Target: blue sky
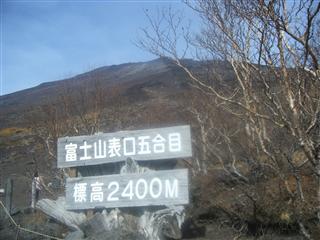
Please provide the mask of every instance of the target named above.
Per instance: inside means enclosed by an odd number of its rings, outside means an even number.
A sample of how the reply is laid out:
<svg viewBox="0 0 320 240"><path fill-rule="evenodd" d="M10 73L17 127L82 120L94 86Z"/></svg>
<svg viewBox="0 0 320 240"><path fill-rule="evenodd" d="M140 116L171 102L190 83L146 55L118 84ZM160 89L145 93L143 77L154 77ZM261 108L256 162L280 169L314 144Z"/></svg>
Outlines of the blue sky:
<svg viewBox="0 0 320 240"><path fill-rule="evenodd" d="M1 85L0 94L3 95L36 86L43 82L58 80L73 76L93 69L97 67L129 62L148 61L156 57L136 47L133 43L138 37L139 29L148 25L142 9L148 9L149 13L156 12L156 9L171 5L174 8L188 11L180 1L64 1L47 1L1 0Z"/></svg>

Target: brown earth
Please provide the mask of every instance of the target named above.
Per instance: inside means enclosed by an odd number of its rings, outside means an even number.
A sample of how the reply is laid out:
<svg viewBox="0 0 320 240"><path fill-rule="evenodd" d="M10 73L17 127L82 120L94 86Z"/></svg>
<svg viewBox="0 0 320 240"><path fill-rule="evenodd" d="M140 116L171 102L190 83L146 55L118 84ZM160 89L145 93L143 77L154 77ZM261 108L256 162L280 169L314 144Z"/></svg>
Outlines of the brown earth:
<svg viewBox="0 0 320 240"><path fill-rule="evenodd" d="M191 87L185 74L165 58L145 63L126 64L101 68L66 80L47 83L31 89L0 97L0 188L4 188L5 182L9 177L14 180L13 207L18 212L14 217L20 225L62 237L68 230L40 213L34 214L24 210L30 205L31 181L34 172L38 170L49 187L42 192L42 197L53 198L64 194L61 172L56 167L56 159L48 154L48 149L45 141L47 136L51 140L61 136L86 135L88 130L81 120L80 116L92 121L97 114L92 99L95 99L97 88L103 97L98 108L100 120L99 131L106 132L187 124L192 126L194 158L190 159L179 159L177 166L187 168L194 172L196 159L201 159L201 142L199 123L189 108L194 107L204 112L211 111L205 95ZM248 177L249 183L239 182L225 172L213 153L209 153L205 160L208 164L208 174L195 173L191 181L191 203L187 208L187 220L183 231L184 239L302 239L296 224L295 211L300 209L306 212L305 219L312 219L312 213L309 208L314 200L313 181L307 168L302 182L306 189L306 204L302 205L297 202L290 202L287 193L288 188L294 195L296 187L293 175L287 174L287 185L283 185L277 176L272 175L265 169L259 169L249 162L238 166ZM239 124L217 109L212 113L217 125L228 127ZM15 228L6 221L0 223L0 239L15 239ZM230 67L222 62L217 62L215 66L217 71L223 73L225 81L232 86L233 74ZM243 139L239 136L237 155L245 159L248 155L242 145ZM80 132L62 127L70 127L70 121L79 126ZM189 61L189 65L196 69L202 67L196 62ZM27 235L21 235L19 239L37 239ZM223 158L228 159L227 151L220 153ZM52 135L55 126L59 131L57 136ZM259 179L261 171L267 179ZM54 149L55 142L50 142ZM314 231L315 237L318 231ZM63 111L68 110L67 114Z"/></svg>

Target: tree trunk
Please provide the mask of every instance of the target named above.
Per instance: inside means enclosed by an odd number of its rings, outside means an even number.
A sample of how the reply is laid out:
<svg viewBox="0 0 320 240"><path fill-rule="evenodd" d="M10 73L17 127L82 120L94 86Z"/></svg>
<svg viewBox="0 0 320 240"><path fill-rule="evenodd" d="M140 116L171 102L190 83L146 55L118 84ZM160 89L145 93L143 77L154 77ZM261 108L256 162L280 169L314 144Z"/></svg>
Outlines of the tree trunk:
<svg viewBox="0 0 320 240"><path fill-rule="evenodd" d="M206 175L207 175L207 167L206 163L207 157L207 142L205 129L203 125L200 126L201 133L201 137L202 151L200 166L200 170Z"/></svg>
<svg viewBox="0 0 320 240"><path fill-rule="evenodd" d="M317 215L319 223L320 225L320 143L317 149L316 158L316 162L317 166L316 164L317 184L317 199L318 203L317 210Z"/></svg>

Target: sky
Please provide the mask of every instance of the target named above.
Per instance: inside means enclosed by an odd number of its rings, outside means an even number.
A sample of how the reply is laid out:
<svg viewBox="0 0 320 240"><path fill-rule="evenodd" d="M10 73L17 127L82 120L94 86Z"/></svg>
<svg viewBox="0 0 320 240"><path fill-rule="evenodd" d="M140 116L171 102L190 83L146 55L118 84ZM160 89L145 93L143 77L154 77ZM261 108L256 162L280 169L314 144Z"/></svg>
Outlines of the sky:
<svg viewBox="0 0 320 240"><path fill-rule="evenodd" d="M113 0L107 1L95 1L71 0L67 1L35 0L31 1L25 0L1 0L1 45L0 53L1 57L0 68L0 95L4 95L39 85L40 83L64 79L99 67L130 62L136 62L152 60L156 57L135 46L134 42L138 39L140 29L147 26L147 20L144 14L144 9L148 9L149 13L153 14L158 9L170 6L188 13L188 9L178 0L146 1Z"/></svg>

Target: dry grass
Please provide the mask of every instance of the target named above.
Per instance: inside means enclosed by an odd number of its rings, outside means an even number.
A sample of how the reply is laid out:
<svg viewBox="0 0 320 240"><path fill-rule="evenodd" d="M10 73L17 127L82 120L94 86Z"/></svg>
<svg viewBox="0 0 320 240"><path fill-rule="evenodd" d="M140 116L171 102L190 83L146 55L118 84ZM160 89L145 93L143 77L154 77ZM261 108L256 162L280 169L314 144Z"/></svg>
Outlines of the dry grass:
<svg viewBox="0 0 320 240"><path fill-rule="evenodd" d="M23 133L28 133L30 130L26 128L10 127L11 128L6 128L0 129L0 137L10 137L16 134Z"/></svg>
<svg viewBox="0 0 320 240"><path fill-rule="evenodd" d="M48 218L45 214L38 210L34 212L36 213L29 214L31 215L25 216L22 220L22 225L25 226L32 224L39 225L46 223Z"/></svg>

